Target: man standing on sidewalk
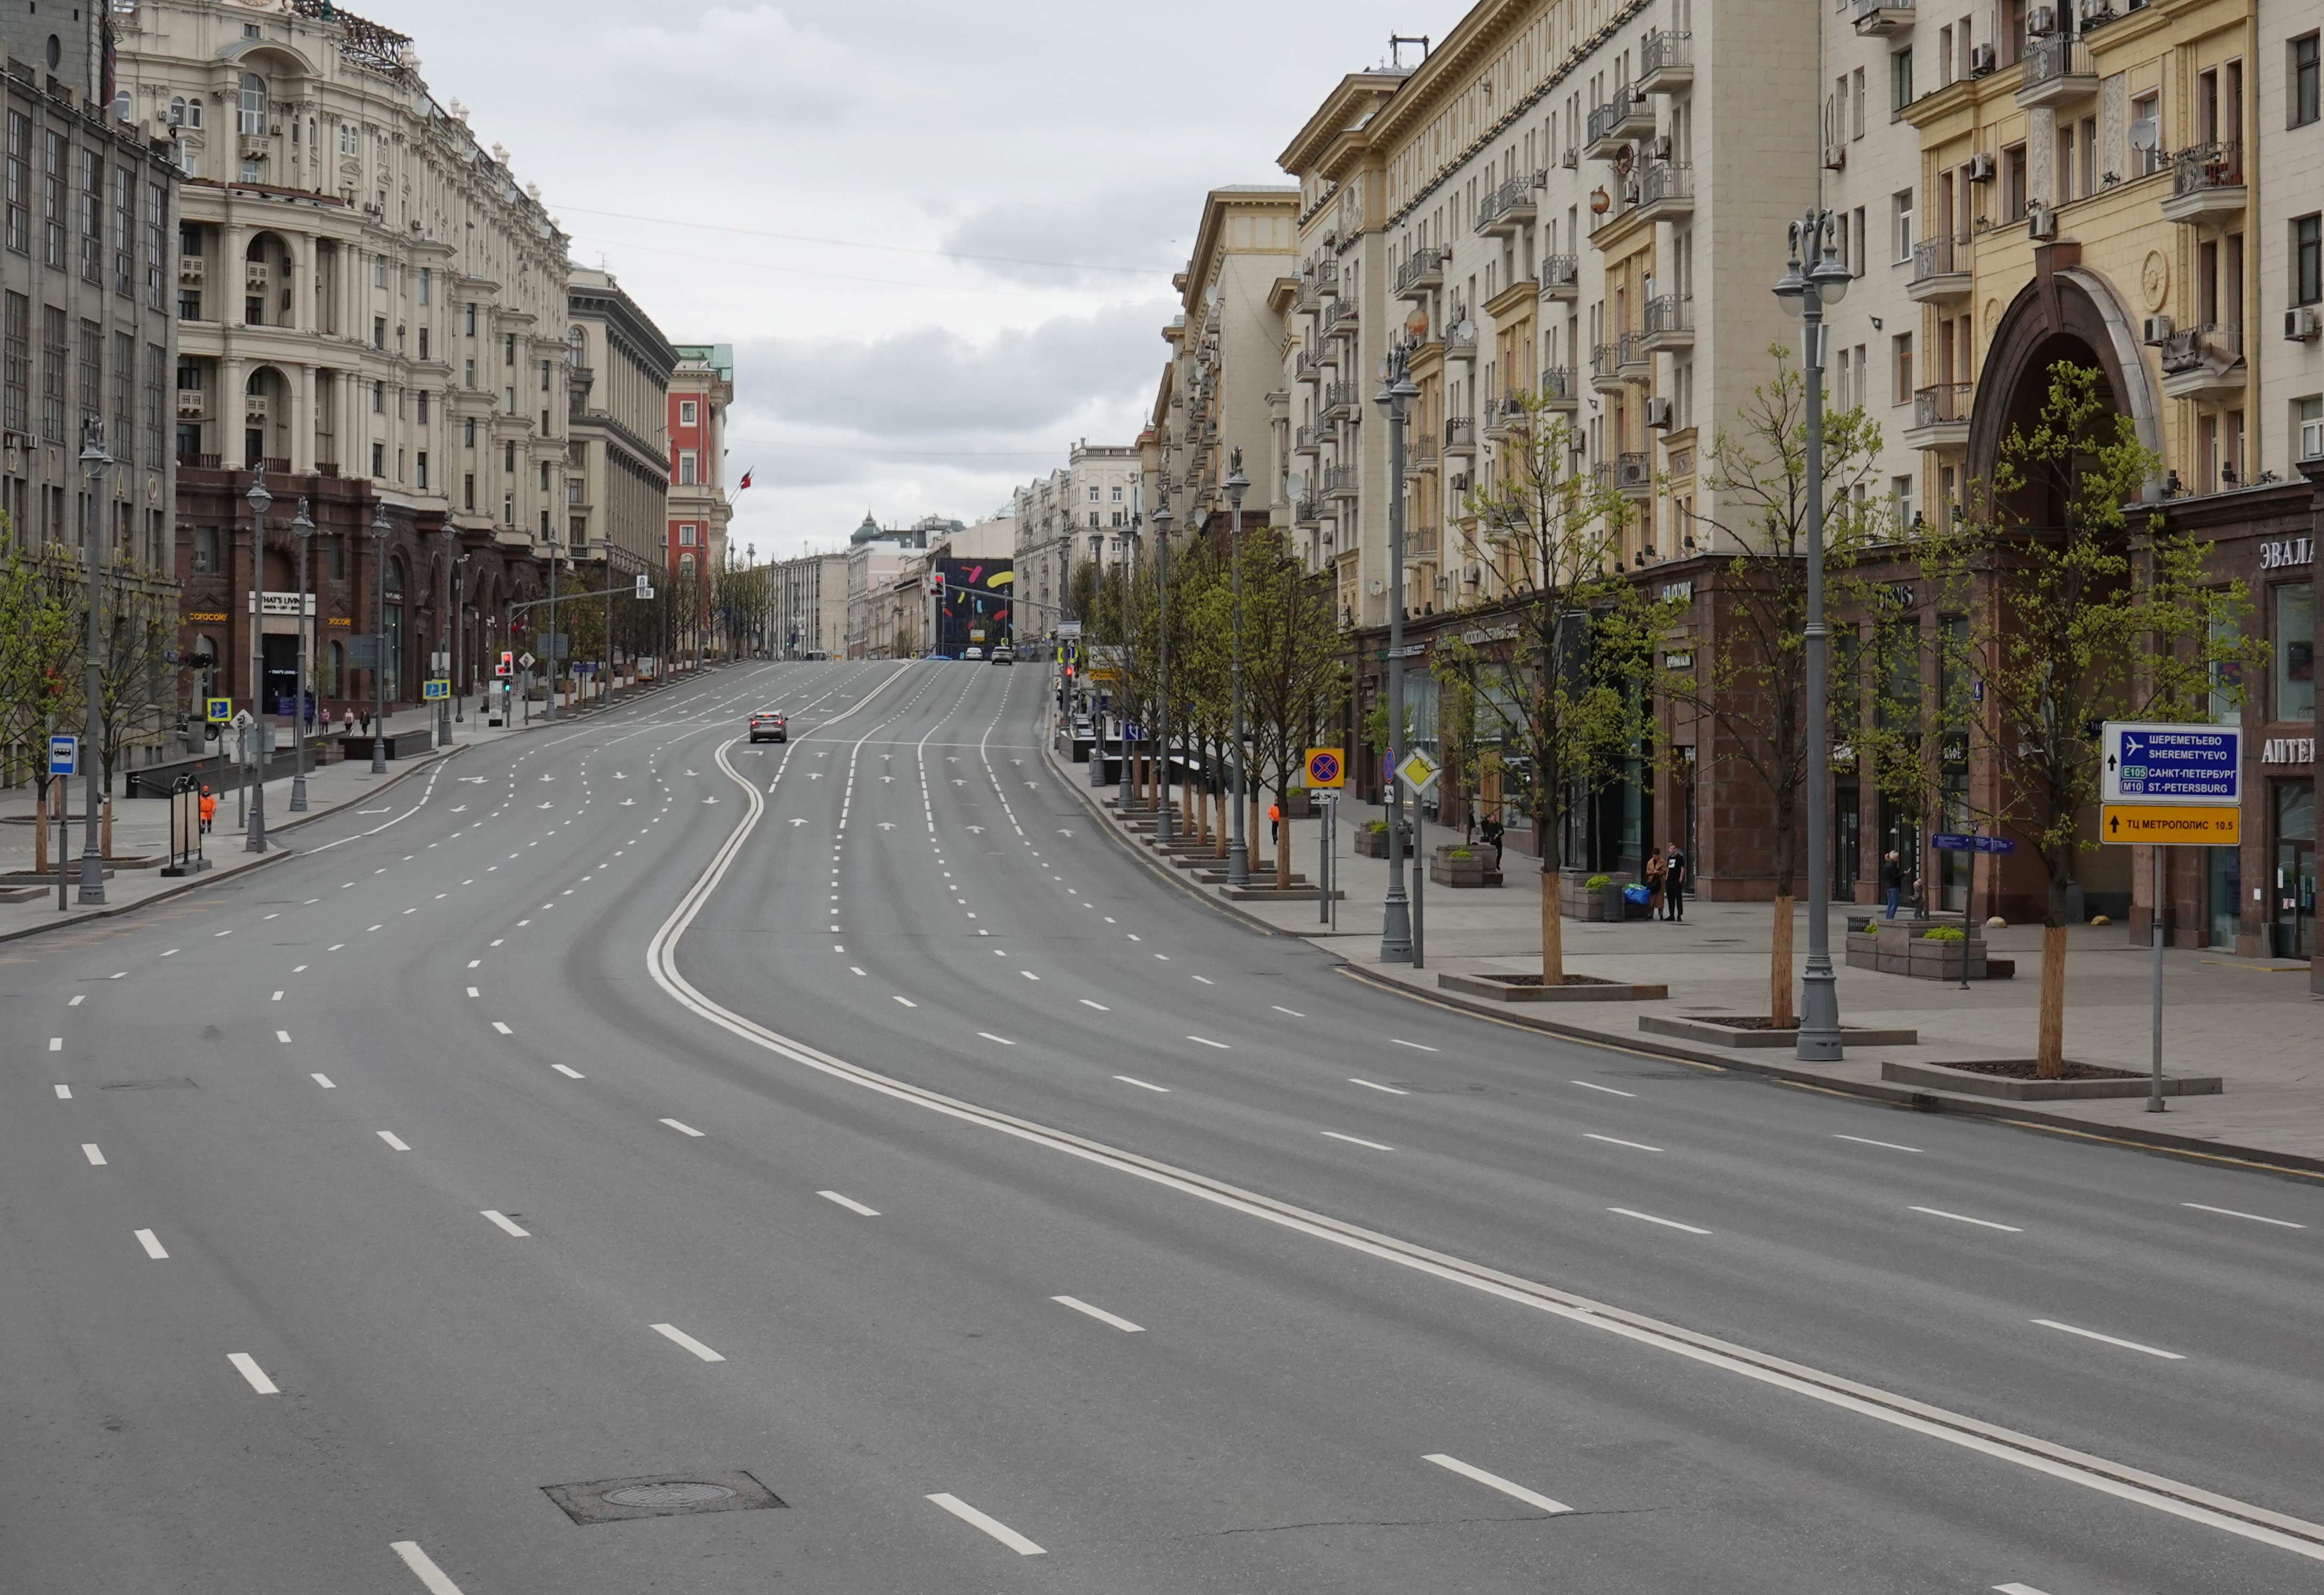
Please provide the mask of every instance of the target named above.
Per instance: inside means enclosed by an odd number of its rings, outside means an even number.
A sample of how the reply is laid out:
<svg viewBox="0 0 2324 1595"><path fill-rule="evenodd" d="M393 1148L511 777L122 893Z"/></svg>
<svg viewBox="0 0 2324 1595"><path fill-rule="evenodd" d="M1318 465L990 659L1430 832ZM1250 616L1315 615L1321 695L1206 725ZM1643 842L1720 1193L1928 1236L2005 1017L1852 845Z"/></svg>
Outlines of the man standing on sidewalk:
<svg viewBox="0 0 2324 1595"><path fill-rule="evenodd" d="M1892 849L1884 855L1881 874L1881 886L1883 890L1886 918L1895 919L1898 908L1903 884L1903 878L1899 853Z"/></svg>
<svg viewBox="0 0 2324 1595"><path fill-rule="evenodd" d="M1665 918L1671 921L1683 921L1685 889L1690 884L1688 858L1674 840L1669 846L1665 856L1663 894L1666 910Z"/></svg>

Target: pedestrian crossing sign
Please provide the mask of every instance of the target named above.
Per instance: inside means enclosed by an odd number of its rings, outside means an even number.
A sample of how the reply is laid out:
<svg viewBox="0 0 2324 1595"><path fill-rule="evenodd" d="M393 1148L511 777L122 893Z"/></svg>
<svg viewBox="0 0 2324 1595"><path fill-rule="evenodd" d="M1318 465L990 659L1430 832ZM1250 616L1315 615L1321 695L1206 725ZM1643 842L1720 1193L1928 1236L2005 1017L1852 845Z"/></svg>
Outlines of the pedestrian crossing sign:
<svg viewBox="0 0 2324 1595"><path fill-rule="evenodd" d="M447 679L437 678L423 682L423 696L425 700L430 701L449 699L449 683Z"/></svg>
<svg viewBox="0 0 2324 1595"><path fill-rule="evenodd" d="M210 697L206 700L207 710L206 718L208 723L224 724L231 720L233 713L232 700L228 697Z"/></svg>

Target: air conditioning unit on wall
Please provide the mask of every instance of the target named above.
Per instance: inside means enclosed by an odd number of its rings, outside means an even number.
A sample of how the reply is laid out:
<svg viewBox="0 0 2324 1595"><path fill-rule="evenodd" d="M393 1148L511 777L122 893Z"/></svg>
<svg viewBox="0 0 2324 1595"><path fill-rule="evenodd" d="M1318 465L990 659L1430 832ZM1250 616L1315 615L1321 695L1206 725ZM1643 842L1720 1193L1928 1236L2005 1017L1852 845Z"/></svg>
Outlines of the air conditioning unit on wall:
<svg viewBox="0 0 2324 1595"><path fill-rule="evenodd" d="M2289 340L2304 342L2314 341L2324 336L2324 315L2316 305L2294 307L2286 311L2284 320L2284 336Z"/></svg>
<svg viewBox="0 0 2324 1595"><path fill-rule="evenodd" d="M2057 223L2053 208L2046 202L2034 201L2029 204L2027 211L2028 235L2034 240L2054 240L2057 235Z"/></svg>
<svg viewBox="0 0 2324 1595"><path fill-rule="evenodd" d="M2174 327L2172 318L2166 316L2154 315L2144 318L2143 329L2143 341L2146 346L2159 347L2168 341L2172 335Z"/></svg>
<svg viewBox="0 0 2324 1595"><path fill-rule="evenodd" d="M1989 74L1996 69L1997 59L1994 46L1989 43L1973 45L1971 52L1971 77L1979 77Z"/></svg>
<svg viewBox="0 0 2324 1595"><path fill-rule="evenodd" d="M1666 398L1650 398L1646 402L1646 421L1648 428L1667 429L1674 425L1673 401Z"/></svg>
<svg viewBox="0 0 2324 1595"><path fill-rule="evenodd" d="M1972 155L1968 164L1967 172L1969 180L1973 182L1987 182L1994 180L1996 170L1995 157L1989 152L1978 152Z"/></svg>

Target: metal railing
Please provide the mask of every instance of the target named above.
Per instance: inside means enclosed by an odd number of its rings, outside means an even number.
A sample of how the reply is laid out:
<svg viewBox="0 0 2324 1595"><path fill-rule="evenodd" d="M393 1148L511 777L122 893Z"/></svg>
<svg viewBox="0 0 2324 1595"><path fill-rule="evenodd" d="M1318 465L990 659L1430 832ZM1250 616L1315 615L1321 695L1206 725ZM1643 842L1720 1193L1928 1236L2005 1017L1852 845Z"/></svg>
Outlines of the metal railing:
<svg viewBox="0 0 2324 1595"><path fill-rule="evenodd" d="M1917 283L1937 277L1965 272L1968 238L1941 235L1922 240L1914 245L1911 281Z"/></svg>
<svg viewBox="0 0 2324 1595"><path fill-rule="evenodd" d="M1691 295L1670 294L1658 296L1646 301L1643 315L1643 330L1647 335L1691 330Z"/></svg>
<svg viewBox="0 0 2324 1595"><path fill-rule="evenodd" d="M1450 417L1444 422L1443 439L1446 448L1474 447L1476 424L1474 417Z"/></svg>
<svg viewBox="0 0 2324 1595"><path fill-rule="evenodd" d="M1593 380L1600 380L1615 376L1619 351L1617 344L1609 342L1592 345L1591 351L1591 373Z"/></svg>
<svg viewBox="0 0 2324 1595"><path fill-rule="evenodd" d="M1658 32L1648 33L1640 47L1639 73L1640 78L1649 78L1666 68L1684 66L1691 62L1691 33L1683 32Z"/></svg>
<svg viewBox="0 0 2324 1595"><path fill-rule="evenodd" d="M1319 474L1321 490L1327 496L1344 493L1352 494L1357 491L1358 482L1357 467L1346 465L1333 465L1323 468Z"/></svg>
<svg viewBox="0 0 2324 1595"><path fill-rule="evenodd" d="M1967 422L1970 418L1974 385L1967 381L1935 384L1915 390L1914 396L1915 429L1923 429L1940 425Z"/></svg>
<svg viewBox="0 0 2324 1595"><path fill-rule="evenodd" d="M1560 286L1570 287L1578 286L1578 257L1569 254L1555 254L1543 256L1540 264L1539 283L1544 290Z"/></svg>
<svg viewBox="0 0 2324 1595"><path fill-rule="evenodd" d="M1441 276L1449 252L1444 246L1432 245L1417 249L1397 270L1393 286L1398 294L1424 277Z"/></svg>
<svg viewBox="0 0 2324 1595"><path fill-rule="evenodd" d="M2172 190L2174 198L2212 190L2242 188L2246 182L2239 142L2223 141L2199 145L2178 152L2173 160Z"/></svg>
<svg viewBox="0 0 2324 1595"><path fill-rule="evenodd" d="M1587 143L1594 143L1612 135L1615 129L1622 125L1632 114L1630 96L1625 85L1623 89L1614 101L1591 108L1587 119Z"/></svg>
<svg viewBox="0 0 2324 1595"><path fill-rule="evenodd" d="M1341 299L1334 300L1323 318L1323 329L1327 336L1344 327L1353 326L1359 319L1357 304L1352 299Z"/></svg>
<svg viewBox="0 0 2324 1595"><path fill-rule="evenodd" d="M2055 35L2027 40L2022 56L2021 91L2029 90L2046 84L2072 78L2095 78L2095 72L2089 48L2080 36Z"/></svg>
<svg viewBox="0 0 2324 1595"><path fill-rule="evenodd" d="M2161 364L2165 375L2178 374L2207 368L2225 372L2244 358L2240 325L2213 322L2173 332L2161 348Z"/></svg>
<svg viewBox="0 0 2324 1595"><path fill-rule="evenodd" d="M1349 382L1335 382L1324 385L1321 398L1323 410L1328 410L1343 407L1359 406L1362 401L1356 383Z"/></svg>
<svg viewBox="0 0 2324 1595"><path fill-rule="evenodd" d="M1692 198L1693 193L1691 163L1659 161L1649 163L1641 175L1636 204L1644 205L1665 199Z"/></svg>
<svg viewBox="0 0 2324 1595"><path fill-rule="evenodd" d="M1642 332L1629 331L1620 334L1619 343L1618 364L1624 367L1651 364L1652 353L1644 347Z"/></svg>
<svg viewBox="0 0 2324 1595"><path fill-rule="evenodd" d="M1645 452L1625 452L1618 455L1616 462L1615 484L1618 490L1634 491L1652 488L1653 483L1651 455Z"/></svg>
<svg viewBox="0 0 2324 1595"><path fill-rule="evenodd" d="M1883 12L1896 11L1913 11L1914 0L1855 0L1853 10L1854 17L1858 22Z"/></svg>
<svg viewBox="0 0 2324 1595"><path fill-rule="evenodd" d="M1568 366L1556 366L1545 369L1541 373L1537 392L1543 399L1554 401L1570 401L1578 398L1578 389L1573 370Z"/></svg>

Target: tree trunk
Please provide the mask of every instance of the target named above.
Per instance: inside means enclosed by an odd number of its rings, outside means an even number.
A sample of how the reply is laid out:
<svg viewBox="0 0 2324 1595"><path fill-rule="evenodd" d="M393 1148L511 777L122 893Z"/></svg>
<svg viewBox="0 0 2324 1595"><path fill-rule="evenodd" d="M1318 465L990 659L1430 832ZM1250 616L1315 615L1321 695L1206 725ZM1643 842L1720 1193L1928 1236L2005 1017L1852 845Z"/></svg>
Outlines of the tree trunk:
<svg viewBox="0 0 2324 1595"><path fill-rule="evenodd" d="M2066 881L2063 871L2052 871L2043 932L2036 1065L2037 1078L2060 1079L2064 1077L2063 1039L2067 944Z"/></svg>
<svg viewBox="0 0 2324 1595"><path fill-rule="evenodd" d="M1231 797L1223 783L1213 796L1212 809L1215 816L1213 844L1215 859L1225 860L1229 853L1229 822L1228 807Z"/></svg>
<svg viewBox="0 0 2324 1595"><path fill-rule="evenodd" d="M49 830L51 781L43 778L37 784L35 817L35 874L45 875L49 866Z"/></svg>
<svg viewBox="0 0 2324 1595"><path fill-rule="evenodd" d="M1796 1028L1797 1022L1794 982L1794 900L1790 895L1775 898L1769 995L1769 1011L1773 1027L1779 1029Z"/></svg>
<svg viewBox="0 0 2324 1595"><path fill-rule="evenodd" d="M1291 883L1291 851L1289 828L1291 822L1286 811L1278 825L1278 834L1275 844L1275 879L1277 890L1287 890ZM1277 803L1281 807L1283 794L1278 791Z"/></svg>
<svg viewBox="0 0 2324 1595"><path fill-rule="evenodd" d="M1563 985L1560 848L1552 823L1545 815L1536 813L1534 817L1536 834L1542 844L1541 943L1542 946L1541 983L1545 986Z"/></svg>
<svg viewBox="0 0 2324 1595"><path fill-rule="evenodd" d="M1258 833L1262 816L1258 798L1258 789L1255 782L1249 790L1247 822L1248 856L1250 862L1254 865L1261 862L1262 856L1259 851L1261 844Z"/></svg>

